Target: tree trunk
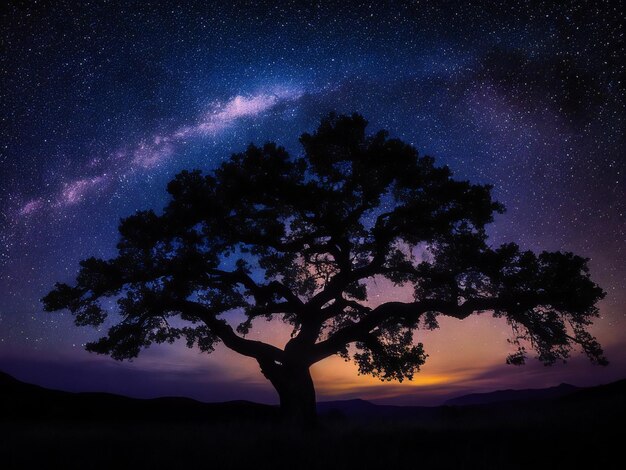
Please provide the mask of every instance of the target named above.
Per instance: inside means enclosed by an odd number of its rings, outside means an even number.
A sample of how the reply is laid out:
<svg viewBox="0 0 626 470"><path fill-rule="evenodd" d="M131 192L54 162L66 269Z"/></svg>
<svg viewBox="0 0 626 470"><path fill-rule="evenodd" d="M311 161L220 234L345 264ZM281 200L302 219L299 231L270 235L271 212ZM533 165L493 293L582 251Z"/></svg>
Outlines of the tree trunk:
<svg viewBox="0 0 626 470"><path fill-rule="evenodd" d="M313 425L316 421L316 402L314 385L308 368L302 370L290 371L285 374L285 382L276 388L280 399L280 408L284 419L289 422L306 425Z"/></svg>
<svg viewBox="0 0 626 470"><path fill-rule="evenodd" d="M272 364L271 368L262 367L263 373L271 382L279 394L281 415L284 421L298 425L305 426L311 426L315 425L317 416L316 409L316 405L315 390L308 366L291 366Z"/></svg>

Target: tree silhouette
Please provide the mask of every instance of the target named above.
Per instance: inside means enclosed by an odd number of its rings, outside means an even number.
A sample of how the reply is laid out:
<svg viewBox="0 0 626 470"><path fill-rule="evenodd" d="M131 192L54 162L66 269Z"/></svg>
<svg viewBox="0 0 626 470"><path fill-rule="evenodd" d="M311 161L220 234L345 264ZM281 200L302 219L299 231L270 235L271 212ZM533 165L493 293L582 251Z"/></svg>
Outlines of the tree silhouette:
<svg viewBox="0 0 626 470"><path fill-rule="evenodd" d="M546 365L567 358L573 346L578 344L593 362L606 363L600 344L586 330L598 313L596 304L605 294L589 277L587 260L571 253L522 251L515 243L493 248L486 243L485 225L504 207L491 199L491 187L453 179L449 168L436 166L430 156L421 157L413 147L381 131L368 137L365 119L359 115L340 116L328 115L313 134L302 134L303 156L296 159L275 143L249 147L204 176L199 170L179 173L166 187L172 198L160 216L149 209L121 220L117 258L106 260L90 258L83 261L74 286L59 283L43 300L46 310L70 309L77 325L100 326L111 312L100 304L103 299L116 298L120 313L105 337L87 345L87 350L119 359L133 358L148 345L185 339L188 345L210 353L218 341L240 354L254 358L279 395L281 408L287 417L303 422L315 419L315 392L309 369L312 364L336 354L355 360L360 372L386 380L411 379L427 357L421 344L412 340L416 328L436 328L439 314L460 319L488 310L512 326L514 351L506 360L511 364L522 364L530 347ZM293 335L282 348L245 337L257 318L279 320L293 326ZM414 301L374 303L368 300L367 280L382 278L414 291ZM234 328L225 316L232 311L244 312L245 320Z"/></svg>

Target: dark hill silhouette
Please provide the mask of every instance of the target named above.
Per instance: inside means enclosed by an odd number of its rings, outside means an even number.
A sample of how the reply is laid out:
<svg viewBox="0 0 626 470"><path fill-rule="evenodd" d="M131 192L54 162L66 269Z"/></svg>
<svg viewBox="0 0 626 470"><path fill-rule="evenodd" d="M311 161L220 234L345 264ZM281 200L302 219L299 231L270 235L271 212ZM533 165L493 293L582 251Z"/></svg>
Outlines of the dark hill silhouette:
<svg viewBox="0 0 626 470"><path fill-rule="evenodd" d="M579 389L563 397L562 402L571 403L598 400L596 401L601 401L609 399L619 400L622 405L626 405L626 378L618 381L593 387Z"/></svg>
<svg viewBox="0 0 626 470"><path fill-rule="evenodd" d="M578 387L568 384L563 383L555 387L539 389L531 389L515 390L511 389L494 391L495 392L468 394L445 401L445 405L456 406L479 405L512 401L523 401L549 399L562 397L570 394L578 390Z"/></svg>
<svg viewBox="0 0 626 470"><path fill-rule="evenodd" d="M280 421L278 407L245 402L205 403L183 398L136 399L104 393L69 393L24 383L0 373L0 452L4 468L175 468L204 465L209 458L213 468L327 469L332 468L414 468L417 458L421 466L431 469L464 468L506 468L511 470L534 468L622 468L614 465L621 457L618 433L612 432L626 420L626 380L601 386L576 390L568 395L556 398L509 401L479 405L426 407L380 406L360 399L317 403L320 419L319 426L306 430ZM305 455L309 464L301 467L293 462L300 462Z"/></svg>
<svg viewBox="0 0 626 470"><path fill-rule="evenodd" d="M219 403L203 403L189 398L177 397L166 397L150 399L137 399L109 393L88 392L76 393L49 389L20 381L7 374L0 372L0 414L6 420L130 421L163 421L206 422L232 420L261 420L274 418L278 413L275 407L241 400Z"/></svg>
<svg viewBox="0 0 626 470"><path fill-rule="evenodd" d="M379 405L360 399L354 399L350 400L345 400L321 402L317 403L317 410L320 415L333 416L340 416L353 419L375 419L379 418L394 419L410 419L419 421L435 419L439 414L441 407L411 406Z"/></svg>
<svg viewBox="0 0 626 470"><path fill-rule="evenodd" d="M20 381L7 374L0 372L0 414L6 421L135 421L183 422L272 421L279 418L279 411L276 406L266 405L241 400L218 403L205 403L182 397L166 397L150 399L138 399L107 393L86 392L76 393L49 389ZM541 419L549 419L555 415L566 416L575 407L579 412L581 407L591 409L617 407L616 412L623 414L626 404L626 379L609 384L586 388L580 388L566 384L544 389L505 390L482 394L472 394L450 400L440 407L379 405L360 399L318 402L317 411L321 416L359 420L386 419L415 422L424 424L460 422L465 420L500 423L508 420L512 421L521 413Z"/></svg>

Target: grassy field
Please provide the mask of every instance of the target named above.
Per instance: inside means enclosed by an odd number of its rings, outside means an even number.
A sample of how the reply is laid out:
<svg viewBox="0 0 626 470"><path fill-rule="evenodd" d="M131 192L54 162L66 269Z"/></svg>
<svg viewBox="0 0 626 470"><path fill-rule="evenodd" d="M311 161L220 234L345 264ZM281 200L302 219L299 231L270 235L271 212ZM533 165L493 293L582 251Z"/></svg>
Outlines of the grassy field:
<svg viewBox="0 0 626 470"><path fill-rule="evenodd" d="M623 455L623 446L608 426L618 423L572 419L565 423L528 422L490 425L472 419L424 426L417 423L390 421L355 422L350 420L322 419L317 429L305 431L270 422L192 423L31 422L3 423L0 450L4 468L177 468L250 469L380 469L384 468L477 469L581 468L590 469L622 468L619 458Z"/></svg>

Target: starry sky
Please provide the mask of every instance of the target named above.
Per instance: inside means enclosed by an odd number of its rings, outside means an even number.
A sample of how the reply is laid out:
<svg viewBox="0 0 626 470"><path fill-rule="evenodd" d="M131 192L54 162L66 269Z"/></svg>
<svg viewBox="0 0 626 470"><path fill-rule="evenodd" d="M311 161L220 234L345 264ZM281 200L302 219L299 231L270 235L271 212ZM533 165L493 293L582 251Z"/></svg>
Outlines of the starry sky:
<svg viewBox="0 0 626 470"><path fill-rule="evenodd" d="M356 375L356 367L336 357L313 366L319 399L366 398L380 403L437 404L454 395L505 388L533 388L567 383L593 385L626 377L626 186L623 16L617 2L308 2L165 2L137 1L33 2L8 1L2 6L0 62L0 369L28 382L75 391L105 391L137 396L183 395L209 401L246 399L275 404L278 398L253 361L219 347L210 357L179 344L151 348L130 364L87 353L81 346L101 335L95 330L75 328L68 313L44 313L39 299L57 282L72 282L81 259L91 256L107 258L114 256L119 219L139 209L160 209L167 200L165 185L181 169L211 169L252 142L276 141L298 155L298 135L313 130L323 114L360 112L370 121L370 132L383 128L451 168L458 178L494 185L494 196L508 208L488 229L493 245L513 241L530 250L568 250L590 258L592 278L608 292L592 331L601 341L612 364L598 368L575 353L568 364L545 367L535 360L520 368L504 365L510 332L502 321L483 315L461 321L444 318L438 331L418 333L430 357L413 382L396 384ZM253 336L282 345L290 330L261 321ZM374 282L369 291L381 300L403 297L389 285Z"/></svg>

